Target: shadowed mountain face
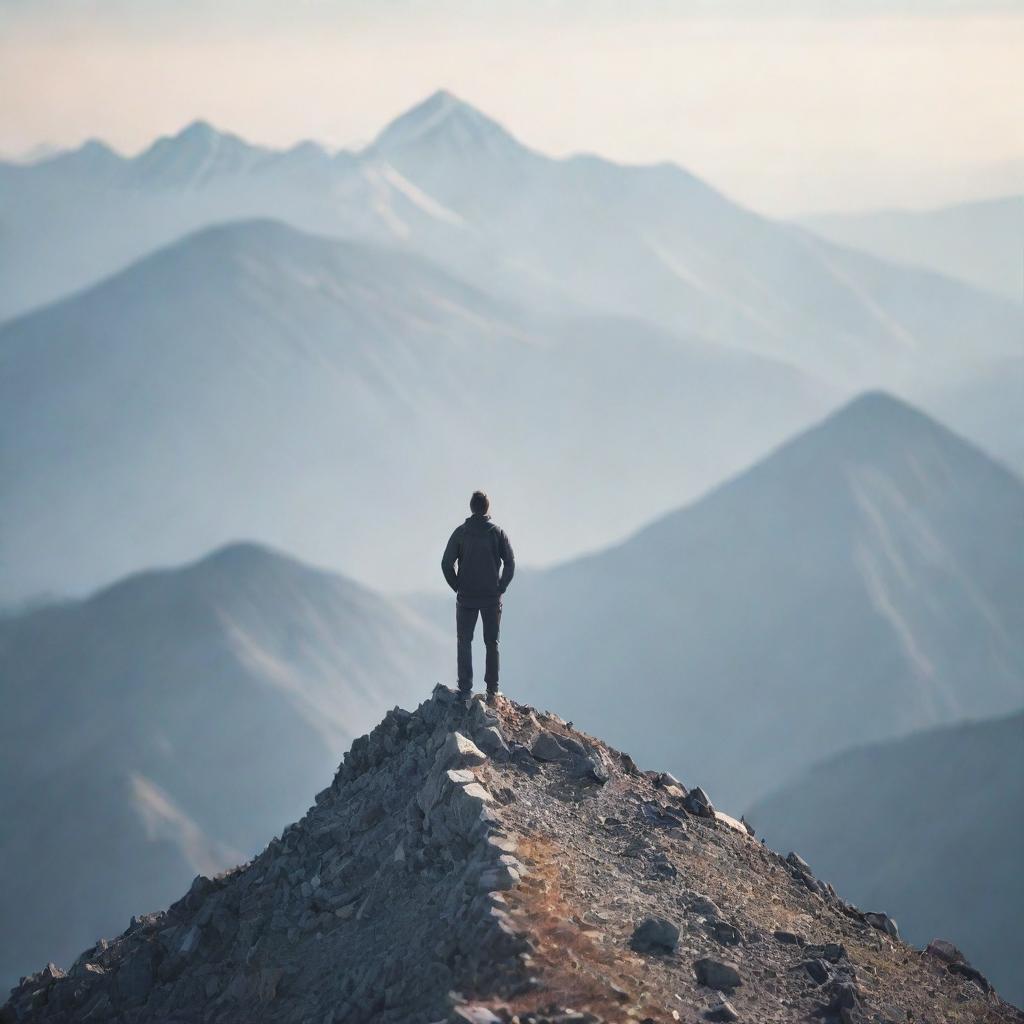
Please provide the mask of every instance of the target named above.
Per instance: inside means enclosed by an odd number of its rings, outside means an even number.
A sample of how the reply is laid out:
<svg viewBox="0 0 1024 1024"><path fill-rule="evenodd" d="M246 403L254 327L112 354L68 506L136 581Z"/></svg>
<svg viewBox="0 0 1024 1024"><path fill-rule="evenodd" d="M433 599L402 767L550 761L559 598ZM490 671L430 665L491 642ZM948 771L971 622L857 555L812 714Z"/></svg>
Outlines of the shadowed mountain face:
<svg viewBox="0 0 1024 1024"><path fill-rule="evenodd" d="M1008 1000L1024 1004L1023 947L1020 931L1024 892L1020 866L1024 861L1024 829L1019 812L1024 803L1024 714L1007 718L950 726L850 751L818 764L772 793L749 811L748 818L776 848L798 849L819 874L864 907L883 906L898 919L902 934L918 945L939 936L954 940L973 963L985 972Z"/></svg>
<svg viewBox="0 0 1024 1024"><path fill-rule="evenodd" d="M468 280L540 310L580 310L643 317L664 327L787 361L845 387L913 382L922 361L958 366L969 359L1020 351L1021 313L1010 303L933 274L892 266L824 241L801 228L765 219L737 205L675 165L624 167L589 155L556 161L528 149L480 112L442 91L394 121L365 151L330 156L311 143L282 153L264 150L200 123L128 160L95 143L32 166L0 165L0 283L0 317L21 311L94 281L196 228L233 219L271 216L305 230L378 241L416 251Z"/></svg>
<svg viewBox="0 0 1024 1024"><path fill-rule="evenodd" d="M449 659L439 634L408 610L342 578L312 569L254 545L232 545L187 568L137 575L88 599L0 620L0 862L5 866L0 885L0 978L11 983L41 958L67 959L98 933L112 934L131 916L166 902L198 872L213 873L247 856L305 806L311 792L353 738L388 707L415 699L421 677L439 672Z"/></svg>
<svg viewBox="0 0 1024 1024"><path fill-rule="evenodd" d="M1024 702L1024 551L1019 542L1024 513L1024 484L964 441L913 409L882 394L860 398L705 498L657 522L614 549L517 579L506 603L503 640L507 689L538 703L572 699L580 704L579 722L691 779L695 772L725 808L739 808L835 749L961 718L1010 712Z"/></svg>
<svg viewBox="0 0 1024 1024"><path fill-rule="evenodd" d="M88 292L0 327L0 477L5 519L0 541L0 600L88 587L151 564L184 560L240 535L256 538L394 590L437 584L440 550L474 486L500 480L503 516L530 562L593 548L636 527L646 512L633 497L642 487L648 509L673 508L826 410L834 392L782 364L663 332L626 317L531 317L410 254L302 234L272 221L212 228L162 251ZM549 512L543 519L532 514L541 501Z"/></svg>

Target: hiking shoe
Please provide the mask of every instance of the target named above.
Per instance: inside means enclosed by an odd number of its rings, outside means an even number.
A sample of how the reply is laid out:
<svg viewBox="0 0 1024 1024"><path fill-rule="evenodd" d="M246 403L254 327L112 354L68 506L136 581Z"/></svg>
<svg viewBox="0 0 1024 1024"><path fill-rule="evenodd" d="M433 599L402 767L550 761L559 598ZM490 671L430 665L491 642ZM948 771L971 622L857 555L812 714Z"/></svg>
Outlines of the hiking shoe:
<svg viewBox="0 0 1024 1024"><path fill-rule="evenodd" d="M497 705L499 696L500 696L499 691L495 690L487 690L486 700L487 706L494 707Z"/></svg>
<svg viewBox="0 0 1024 1024"><path fill-rule="evenodd" d="M459 693L458 702L468 709L472 706L473 695L471 690L460 690Z"/></svg>

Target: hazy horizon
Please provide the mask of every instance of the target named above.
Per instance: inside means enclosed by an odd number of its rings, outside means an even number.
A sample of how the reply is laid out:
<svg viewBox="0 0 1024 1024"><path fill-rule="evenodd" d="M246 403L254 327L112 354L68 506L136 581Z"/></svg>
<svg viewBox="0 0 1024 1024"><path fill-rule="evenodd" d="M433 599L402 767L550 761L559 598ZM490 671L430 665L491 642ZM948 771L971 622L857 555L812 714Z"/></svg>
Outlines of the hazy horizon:
<svg viewBox="0 0 1024 1024"><path fill-rule="evenodd" d="M182 5L0 1L0 152L12 158L41 145L72 147L93 136L129 154L199 118L257 144L283 147L311 138L332 149L363 146L388 121L442 87L498 120L526 144L555 157L589 151L628 164L668 161L680 164L746 205L772 215L901 207L920 208L1018 192L1024 179L1024 137L1014 99L1024 92L1024 8L1020 4L872 3L861 0L831 6L789 1L762 15L747 3L668 5L649 0L629 8L562 3L472 8L459 0L426 8L400 0L386 5L303 3L284 16L269 3Z"/></svg>

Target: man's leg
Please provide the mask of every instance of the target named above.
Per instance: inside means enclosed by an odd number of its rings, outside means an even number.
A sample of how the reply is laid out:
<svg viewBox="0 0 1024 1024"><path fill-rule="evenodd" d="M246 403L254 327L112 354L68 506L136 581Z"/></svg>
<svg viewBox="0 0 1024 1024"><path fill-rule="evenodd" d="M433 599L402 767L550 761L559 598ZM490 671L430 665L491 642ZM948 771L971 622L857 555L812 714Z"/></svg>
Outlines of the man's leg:
<svg viewBox="0 0 1024 1024"><path fill-rule="evenodd" d="M478 610L456 603L457 661L458 687L461 693L468 696L472 690L473 675L472 658L472 643Z"/></svg>
<svg viewBox="0 0 1024 1024"><path fill-rule="evenodd" d="M485 680L488 693L494 693L498 691L499 669L499 642L500 622L502 609L500 601L497 605L481 609L481 616L483 627L483 635L486 651Z"/></svg>

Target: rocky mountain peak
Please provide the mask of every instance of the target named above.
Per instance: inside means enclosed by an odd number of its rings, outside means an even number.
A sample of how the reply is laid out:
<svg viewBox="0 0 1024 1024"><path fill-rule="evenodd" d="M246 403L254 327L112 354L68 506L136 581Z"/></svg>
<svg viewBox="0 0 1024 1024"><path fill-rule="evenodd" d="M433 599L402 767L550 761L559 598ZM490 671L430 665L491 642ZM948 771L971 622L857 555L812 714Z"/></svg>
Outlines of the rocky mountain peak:
<svg viewBox="0 0 1024 1024"><path fill-rule="evenodd" d="M395 119L384 128L371 147L372 151L387 158L425 147L467 156L483 151L518 150L523 148L500 124L446 90L439 90Z"/></svg>
<svg viewBox="0 0 1024 1024"><path fill-rule="evenodd" d="M947 940L918 952L901 943L895 922L882 912L863 912L848 904L795 853L783 858L764 847L742 823L716 810L706 794L663 773L640 771L631 758L580 732L560 717L502 699L494 709L475 699L468 708L440 685L413 713L395 707L371 733L354 741L334 779L306 814L248 863L215 878L197 877L188 892L165 911L133 917L126 931L85 951L66 971L52 964L21 981L0 1013L1 1021L143 1021L396 1022L591 1022L628 1020L891 1021L942 1019L1024 1022L1024 1015L1001 1001Z"/></svg>

